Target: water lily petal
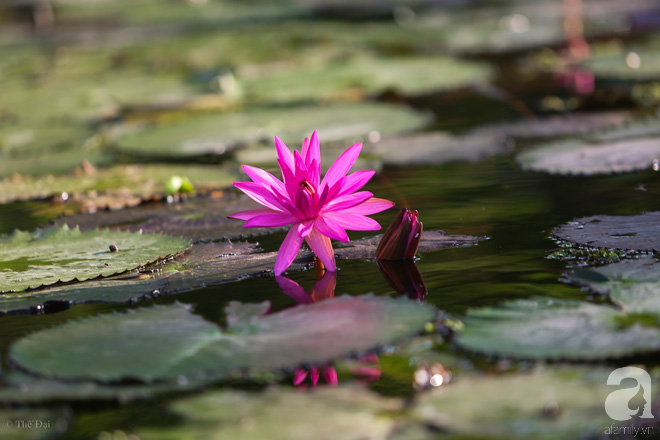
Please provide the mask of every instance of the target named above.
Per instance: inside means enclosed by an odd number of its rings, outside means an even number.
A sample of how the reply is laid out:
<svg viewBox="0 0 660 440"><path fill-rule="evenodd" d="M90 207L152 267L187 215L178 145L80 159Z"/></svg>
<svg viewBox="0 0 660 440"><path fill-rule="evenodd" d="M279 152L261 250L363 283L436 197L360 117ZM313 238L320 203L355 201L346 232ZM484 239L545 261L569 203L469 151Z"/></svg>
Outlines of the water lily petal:
<svg viewBox="0 0 660 440"><path fill-rule="evenodd" d="M353 193L359 190L375 175L375 171L371 170L361 170L363 171L358 171L342 178L341 178L337 184L341 188L338 192L336 197L340 197L347 194Z"/></svg>
<svg viewBox="0 0 660 440"><path fill-rule="evenodd" d="M314 228L313 229L309 236L306 237L305 240L315 254L321 261L329 271L336 271L336 265L332 245L330 239L319 232Z"/></svg>
<svg viewBox="0 0 660 440"><path fill-rule="evenodd" d="M396 204L388 200L373 197L360 204L347 209L342 212L347 213L365 215L369 215L381 212L390 208Z"/></svg>
<svg viewBox="0 0 660 440"><path fill-rule="evenodd" d="M274 195L269 188L263 186L257 183L251 182L234 182L234 186L243 192L256 202L275 211L284 212L285 208L281 204Z"/></svg>
<svg viewBox="0 0 660 440"><path fill-rule="evenodd" d="M321 214L328 212L335 212L345 210L353 207L360 204L373 197L373 193L366 191L363 191L343 196L335 199L328 203L320 210Z"/></svg>
<svg viewBox="0 0 660 440"><path fill-rule="evenodd" d="M293 225L284 240L279 250L275 266L275 275L281 275L291 264L297 255L303 242L303 238L299 236L296 225Z"/></svg>
<svg viewBox="0 0 660 440"><path fill-rule="evenodd" d="M294 159L293 155L287 146L276 136L275 138L275 142L278 158L278 163L279 161L283 162L279 165L282 167L288 168L292 173L294 169Z"/></svg>
<svg viewBox="0 0 660 440"><path fill-rule="evenodd" d="M243 169L250 178L256 183L263 185L269 185L279 193L285 193L285 188L284 183L271 174L266 171L259 168L254 167L247 165L243 165Z"/></svg>
<svg viewBox="0 0 660 440"><path fill-rule="evenodd" d="M247 210L236 213L228 216L228 218L243 220L249 220L253 218L265 214L282 213L278 211L274 211L270 209L267 209L259 209Z"/></svg>
<svg viewBox="0 0 660 440"><path fill-rule="evenodd" d="M244 228L253 227L271 227L282 226L291 224L301 221L296 217L288 213L279 213L270 211L270 213L265 213L261 215L256 216L246 221Z"/></svg>
<svg viewBox="0 0 660 440"><path fill-rule="evenodd" d="M332 165L325 176L320 186L321 192L325 186L332 186L340 179L346 175L357 159L361 151L362 145L363 144L359 143L352 146L339 156L337 160Z"/></svg>
<svg viewBox="0 0 660 440"><path fill-rule="evenodd" d="M344 242L350 241L349 237L348 237L344 228L337 223L329 219L325 218L325 215L317 218L314 222L314 228L318 230L322 234L332 239L338 240Z"/></svg>
<svg viewBox="0 0 660 440"><path fill-rule="evenodd" d="M320 173L321 175L320 167L321 161L320 150L320 146L317 132L315 129L310 139L307 154L303 156L307 165L308 170L310 174L310 182L318 188L320 181Z"/></svg>
<svg viewBox="0 0 660 440"><path fill-rule="evenodd" d="M316 386L320 377L318 369L316 366L312 366L310 370L310 376L312 383L313 386Z"/></svg>
<svg viewBox="0 0 660 440"><path fill-rule="evenodd" d="M350 214L343 211L339 213L333 212L324 214L325 219L342 228L358 231L368 231L381 229L381 225L376 221L363 215L357 214Z"/></svg>
<svg viewBox="0 0 660 440"><path fill-rule="evenodd" d="M297 225L297 231L300 237L304 238L310 235L311 232L314 224L314 220L304 220Z"/></svg>

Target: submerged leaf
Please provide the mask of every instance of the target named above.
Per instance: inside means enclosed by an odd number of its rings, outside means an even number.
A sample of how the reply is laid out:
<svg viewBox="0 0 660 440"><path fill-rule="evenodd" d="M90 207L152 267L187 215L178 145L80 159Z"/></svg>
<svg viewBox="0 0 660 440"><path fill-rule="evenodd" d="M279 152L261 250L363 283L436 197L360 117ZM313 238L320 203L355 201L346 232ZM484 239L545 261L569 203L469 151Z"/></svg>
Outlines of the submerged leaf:
<svg viewBox="0 0 660 440"><path fill-rule="evenodd" d="M181 375L197 375L208 371L229 372L238 368L249 368L267 370L295 367L303 363L321 363L356 352L363 352L421 331L428 320L433 319L436 311L432 307L402 298L364 296L360 297L342 297L297 307L261 317L255 317L245 324L248 313L263 313L262 307L241 310L242 319L231 321L226 331L190 312L188 306L177 304L130 311L124 314L104 315L66 324L33 334L18 341L11 349L12 360L37 374L62 378L89 378L108 381L130 378L148 381L176 378Z"/></svg>

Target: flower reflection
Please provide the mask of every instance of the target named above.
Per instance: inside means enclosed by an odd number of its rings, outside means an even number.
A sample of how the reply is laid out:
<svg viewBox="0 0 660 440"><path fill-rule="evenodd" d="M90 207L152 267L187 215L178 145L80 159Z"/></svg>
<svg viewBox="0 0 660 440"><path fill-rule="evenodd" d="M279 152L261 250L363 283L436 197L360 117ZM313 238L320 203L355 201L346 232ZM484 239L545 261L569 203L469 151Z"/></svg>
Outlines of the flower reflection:
<svg viewBox="0 0 660 440"><path fill-rule="evenodd" d="M309 292L297 283L285 276L276 276L276 281L284 293L295 300L298 304L309 304L325 300L334 297L334 293L336 286L337 272L333 271L326 271ZM313 366L308 370L303 368L299 368L294 371L293 385L298 386L302 386L309 375L312 386L317 386L321 375L322 375L329 386L337 386L338 382L338 377L336 369L331 365L327 364L322 366ZM378 357L376 354L371 354L358 358L358 364L348 368L351 374L358 376L367 382L379 380L381 372Z"/></svg>

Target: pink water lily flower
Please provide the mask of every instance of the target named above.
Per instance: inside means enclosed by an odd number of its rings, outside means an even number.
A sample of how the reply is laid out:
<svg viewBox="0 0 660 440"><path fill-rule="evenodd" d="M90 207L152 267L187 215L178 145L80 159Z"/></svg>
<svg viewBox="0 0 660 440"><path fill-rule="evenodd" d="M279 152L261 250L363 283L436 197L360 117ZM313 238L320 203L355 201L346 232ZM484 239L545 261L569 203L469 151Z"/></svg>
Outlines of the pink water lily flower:
<svg viewBox="0 0 660 440"><path fill-rule="evenodd" d="M336 267L331 239L349 242L345 229L363 231L377 230L381 227L376 221L366 216L380 212L394 206L393 202L373 197L371 192L360 190L376 172L367 170L347 174L361 152L362 143L355 144L341 154L321 180L321 162L318 136L315 130L310 139L305 138L300 151L291 152L279 138L275 137L279 165L284 181L261 169L246 165L242 167L253 182L235 182L234 186L266 208L239 212L229 217L247 221L243 227L272 227L292 225L280 248L275 266L275 274L279 275L287 269L295 258L304 240L329 271L335 271Z"/></svg>

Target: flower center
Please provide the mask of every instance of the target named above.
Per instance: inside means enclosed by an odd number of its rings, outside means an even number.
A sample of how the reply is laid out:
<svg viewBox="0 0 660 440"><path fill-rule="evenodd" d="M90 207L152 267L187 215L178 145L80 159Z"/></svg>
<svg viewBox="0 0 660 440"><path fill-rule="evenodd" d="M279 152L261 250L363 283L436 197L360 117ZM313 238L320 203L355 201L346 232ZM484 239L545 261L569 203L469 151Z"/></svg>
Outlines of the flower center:
<svg viewBox="0 0 660 440"><path fill-rule="evenodd" d="M307 219L315 218L318 205L318 195L314 187L310 183L303 179L300 183L296 196L296 205Z"/></svg>

